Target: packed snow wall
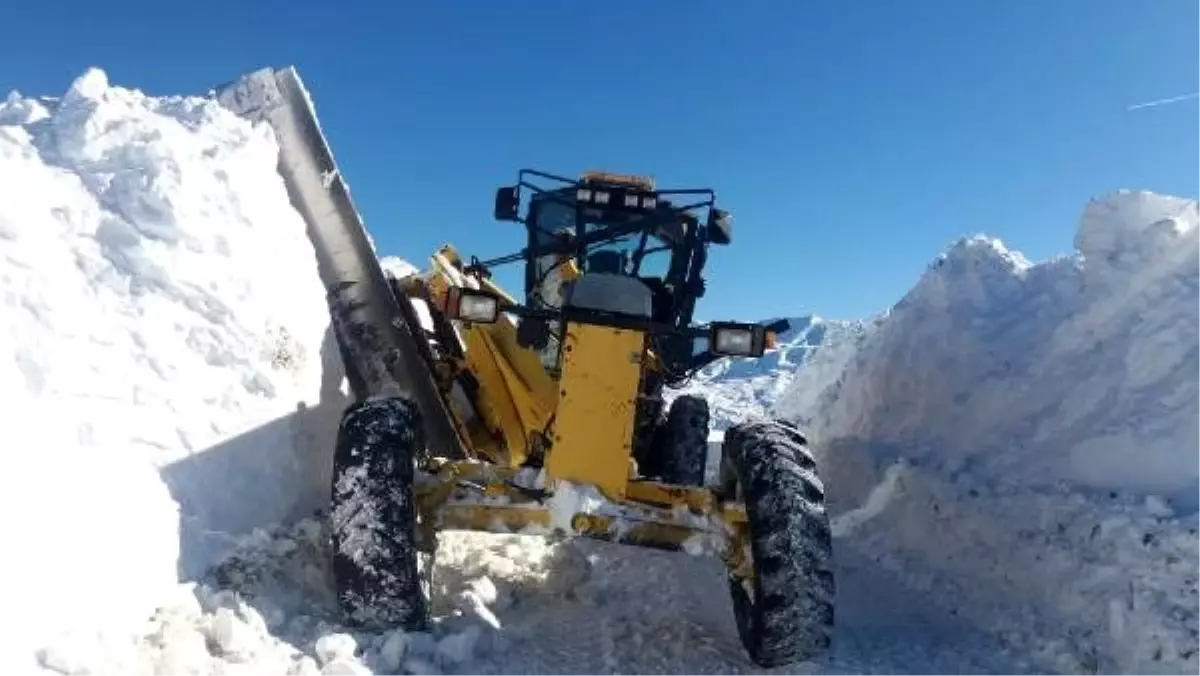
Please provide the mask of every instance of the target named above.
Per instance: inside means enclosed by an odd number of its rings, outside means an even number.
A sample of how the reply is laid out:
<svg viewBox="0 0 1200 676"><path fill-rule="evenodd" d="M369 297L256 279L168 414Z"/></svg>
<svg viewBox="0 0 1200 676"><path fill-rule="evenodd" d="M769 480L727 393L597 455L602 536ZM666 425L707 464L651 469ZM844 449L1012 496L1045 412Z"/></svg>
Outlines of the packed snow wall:
<svg viewBox="0 0 1200 676"><path fill-rule="evenodd" d="M67 625L101 627L106 620L141 621L161 593L216 561L237 534L304 514L324 503L335 423L344 405L343 379L310 243L276 170L277 148L267 126L253 127L207 98L155 97L109 85L104 72L91 69L76 80L62 98L26 98L14 92L0 106L0 393L4 401L7 474L17 479L4 496L4 528L22 556L5 556L6 611L23 620L17 645L38 642Z"/></svg>
<svg viewBox="0 0 1200 676"><path fill-rule="evenodd" d="M1077 232L1076 253L1035 265L993 238L966 237L937 259L909 293L871 328L837 378L808 379L802 369L774 411L807 423L820 451L830 498L838 511L858 506L890 466L889 503L850 542L893 567L937 598L956 600L956 611L1061 655L1064 669L1153 672L1197 669L1196 604L1198 433L1200 310L1196 202L1144 192L1122 191L1087 204Z"/></svg>
<svg viewBox="0 0 1200 676"><path fill-rule="evenodd" d="M1076 239L1079 254L1036 265L992 238L964 238L934 263L857 355L816 424L826 436L863 438L906 448L950 472L976 472L1025 486L1068 481L1101 489L1131 489L1179 498L1186 509L1195 509L1197 470L1197 251L1196 203L1147 193L1123 192L1088 205Z"/></svg>

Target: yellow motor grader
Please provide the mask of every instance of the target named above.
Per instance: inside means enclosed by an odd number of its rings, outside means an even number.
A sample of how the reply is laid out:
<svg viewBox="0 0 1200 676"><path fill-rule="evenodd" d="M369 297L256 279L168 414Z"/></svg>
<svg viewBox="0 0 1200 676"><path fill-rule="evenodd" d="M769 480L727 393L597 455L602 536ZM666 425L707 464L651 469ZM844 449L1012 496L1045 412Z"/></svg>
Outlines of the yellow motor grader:
<svg viewBox="0 0 1200 676"><path fill-rule="evenodd" d="M378 330L353 319L365 301L330 290L332 314L356 401L344 412L337 442L331 504L335 576L345 620L356 626L422 628L429 622L429 562L441 529L594 537L620 543L715 555L725 562L737 628L751 659L762 667L815 658L830 647L835 589L823 488L803 435L787 423L767 419L743 421L727 430L709 473L709 410L704 398L684 394L665 404L664 393L716 358L760 356L787 326L733 322L693 323L694 306L705 290L704 268L710 246L731 244L731 220L709 189L659 190L649 178L593 171L574 179L523 169L516 184L496 191L494 218L524 224L527 236L520 253L484 262L446 245L431 256L429 269L387 281L394 339L380 350ZM496 265L524 263L524 292L519 299L500 288L491 277Z"/></svg>

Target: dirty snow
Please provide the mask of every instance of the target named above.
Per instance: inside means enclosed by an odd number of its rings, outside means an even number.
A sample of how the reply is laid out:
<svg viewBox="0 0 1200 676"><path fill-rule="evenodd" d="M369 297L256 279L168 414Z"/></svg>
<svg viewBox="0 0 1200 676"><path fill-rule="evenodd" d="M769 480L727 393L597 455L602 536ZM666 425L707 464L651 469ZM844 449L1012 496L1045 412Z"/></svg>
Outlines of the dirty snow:
<svg viewBox="0 0 1200 676"><path fill-rule="evenodd" d="M435 576L435 624L430 632L362 632L338 626L329 578L327 536L321 518L255 532L227 561L158 609L136 637L102 646L76 638L41 652L42 663L61 671L72 668L139 673L229 673L240 670L286 674L347 673L753 673L738 642L725 589L724 572L715 560L585 541L568 542L523 535L500 536L454 532L441 534ZM1032 670L1027 662L1005 655L1002 645L967 627L956 626L942 610L930 608L891 577L877 575L869 560L851 557L842 562L842 575L850 584L843 605L846 627L829 662L797 665L792 673L1006 673Z"/></svg>
<svg viewBox="0 0 1200 676"><path fill-rule="evenodd" d="M60 98L9 96L0 106L0 181L21 199L0 201L1 389L17 490L5 494L4 526L31 556L4 558L6 611L23 622L5 631L12 655L56 672L361 674L366 673L754 673L738 641L721 565L713 559L553 537L442 533L435 569L435 624L428 633L361 632L339 625L334 607L325 516L332 428L346 401L311 248L276 173L272 136L200 98L154 97L110 85L102 71L90 70ZM803 421L812 429L833 507L839 626L829 661L794 666L794 673L1017 673L1059 671L1196 671L1196 508L1184 500L1198 473L1184 458L1196 450L1196 205L1149 194L1126 193L1092 204L1077 242L1083 254L1034 265L991 239L967 239L952 248L889 314L860 323L805 318L764 361L715 363L687 386L712 398L718 428L745 415L775 412ZM384 264L402 276L413 268L391 257ZM563 493L564 508L588 497Z"/></svg>
<svg viewBox="0 0 1200 676"><path fill-rule="evenodd" d="M550 516L550 527L563 532L573 532L572 519L577 514L607 514L614 515L618 513L610 507L608 502L595 487L575 484L560 480L555 483L552 495L547 506Z"/></svg>

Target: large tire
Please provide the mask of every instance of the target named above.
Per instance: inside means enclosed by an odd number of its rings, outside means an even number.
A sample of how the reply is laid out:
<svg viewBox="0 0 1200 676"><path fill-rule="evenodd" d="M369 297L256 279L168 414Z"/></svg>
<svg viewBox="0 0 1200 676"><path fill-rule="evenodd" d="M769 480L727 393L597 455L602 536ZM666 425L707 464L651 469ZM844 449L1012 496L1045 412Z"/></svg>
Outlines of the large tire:
<svg viewBox="0 0 1200 676"><path fill-rule="evenodd" d="M405 398L378 398L353 403L343 414L337 440L331 496L331 515L334 575L338 599L345 621L352 626L373 629L400 627L410 631L428 628L428 567L423 568L416 540L416 506L413 494L414 456L425 448L419 407Z"/></svg>
<svg viewBox="0 0 1200 676"><path fill-rule="evenodd" d="M766 668L818 658L830 649L834 624L835 581L832 566L831 532L824 502L824 491L804 437L794 427L778 421L753 421L728 429L723 446L722 469L727 478L735 482L746 506L754 577L748 584L731 578L730 588L739 635L754 664Z"/></svg>
<svg viewBox="0 0 1200 676"><path fill-rule="evenodd" d="M690 395L681 395L674 400L667 415L663 416L660 409L635 432L635 452L640 474L645 477L676 485L699 486L704 484L708 445L709 421L709 409L706 399Z"/></svg>
<svg viewBox="0 0 1200 676"><path fill-rule="evenodd" d="M703 397L682 394L672 402L665 424L662 428L662 442L657 453L657 473L665 483L690 486L703 486L705 478L705 468L707 457L710 414L708 403Z"/></svg>

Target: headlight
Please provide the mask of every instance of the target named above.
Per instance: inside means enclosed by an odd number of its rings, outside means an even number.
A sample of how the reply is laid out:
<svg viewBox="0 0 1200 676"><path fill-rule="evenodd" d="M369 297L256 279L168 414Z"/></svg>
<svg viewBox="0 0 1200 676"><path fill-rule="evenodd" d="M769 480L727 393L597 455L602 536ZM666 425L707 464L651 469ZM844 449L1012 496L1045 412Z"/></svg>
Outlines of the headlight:
<svg viewBox="0 0 1200 676"><path fill-rule="evenodd" d="M642 198L642 206L647 209L654 209L657 205L657 201L656 197L652 196L647 196Z"/></svg>
<svg viewBox="0 0 1200 676"><path fill-rule="evenodd" d="M594 200L596 204L601 205L608 205L610 197L610 193L606 191L598 191L600 190L594 192Z"/></svg>
<svg viewBox="0 0 1200 676"><path fill-rule="evenodd" d="M577 200L584 202L591 201L592 197L592 191L588 189L577 189Z"/></svg>
<svg viewBox="0 0 1200 676"><path fill-rule="evenodd" d="M499 312L499 303L497 298L491 294L458 287L449 289L445 312L452 319L483 323L493 323L497 320Z"/></svg>
<svg viewBox="0 0 1200 676"><path fill-rule="evenodd" d="M753 344L753 332L747 329L728 328L716 332L715 339L714 351L724 354L743 355L752 353Z"/></svg>
<svg viewBox="0 0 1200 676"><path fill-rule="evenodd" d="M716 354L731 356L745 356L756 357L761 356L765 348L766 338L766 331L762 326L754 324L721 323L710 326L709 343L709 350Z"/></svg>
<svg viewBox="0 0 1200 676"><path fill-rule="evenodd" d="M636 208L639 203L639 196L635 194L627 194L624 198L624 206L629 207Z"/></svg>

